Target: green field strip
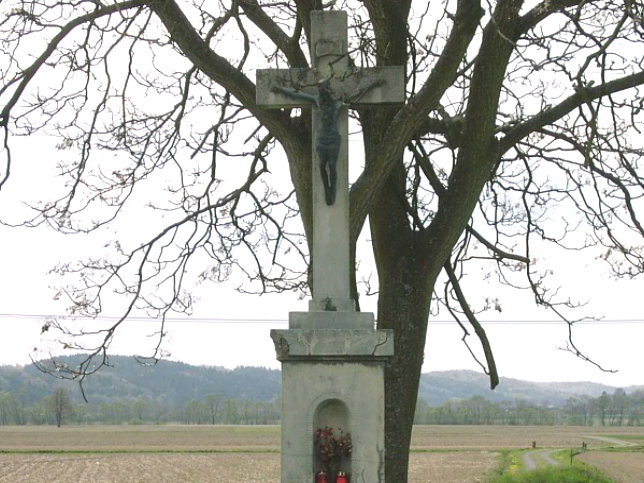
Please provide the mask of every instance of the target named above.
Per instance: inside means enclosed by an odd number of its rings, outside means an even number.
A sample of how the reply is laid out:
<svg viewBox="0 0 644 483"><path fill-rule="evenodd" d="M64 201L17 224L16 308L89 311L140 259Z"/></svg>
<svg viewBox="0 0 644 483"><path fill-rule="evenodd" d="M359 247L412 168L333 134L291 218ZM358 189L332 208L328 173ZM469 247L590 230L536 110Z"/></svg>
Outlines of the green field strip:
<svg viewBox="0 0 644 483"><path fill-rule="evenodd" d="M548 465L536 455L534 459L537 465L537 469L527 470L523 463L523 453L538 452L549 448L540 449L510 450L504 450L498 451L501 455L499 466L487 479L485 483L578 483L582 481L586 483L615 483L598 469L574 459L572 466L570 462L570 450L560 449L549 455L561 464L557 466Z"/></svg>
<svg viewBox="0 0 644 483"><path fill-rule="evenodd" d="M606 434L608 435L602 435L612 439L628 441L640 441L644 443L644 435L630 434L626 435L624 434L616 435L612 435Z"/></svg>
<svg viewBox="0 0 644 483"><path fill-rule="evenodd" d="M22 454L31 455L35 454L58 455L63 455L68 454L72 455L109 454L134 454L138 455L143 454L267 454L276 454L280 453L280 449L236 449L232 448L230 449L128 449L8 449L0 449L0 454Z"/></svg>
<svg viewBox="0 0 644 483"><path fill-rule="evenodd" d="M447 453L478 452L491 453L499 452L495 449L483 449L479 447L459 447L457 448L411 448L409 453L425 454L429 454L434 453L438 454Z"/></svg>
<svg viewBox="0 0 644 483"><path fill-rule="evenodd" d="M644 444L640 445L634 445L614 447L607 447L594 449L591 451L603 451L608 452L627 453L631 453L644 452Z"/></svg>

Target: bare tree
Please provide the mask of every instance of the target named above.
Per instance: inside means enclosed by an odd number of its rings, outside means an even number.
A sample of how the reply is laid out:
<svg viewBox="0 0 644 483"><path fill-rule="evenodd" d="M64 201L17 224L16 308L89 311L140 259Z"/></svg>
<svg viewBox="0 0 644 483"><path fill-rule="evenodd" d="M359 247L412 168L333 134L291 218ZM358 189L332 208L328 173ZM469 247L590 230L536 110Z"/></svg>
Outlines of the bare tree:
<svg viewBox="0 0 644 483"><path fill-rule="evenodd" d="M221 397L215 394L208 394L203 398L203 402L209 417L209 422L213 425L217 423L217 418L221 403Z"/></svg>
<svg viewBox="0 0 644 483"><path fill-rule="evenodd" d="M431 307L445 307L463 328L464 340L472 329L482 345L482 363L494 386L499 382L491 348L463 282L470 263L489 262L503 284L532 291L536 304L549 308L573 328L572 302L549 287L546 254L551 248L599 250L617 276L635 276L644 270L641 241L644 229L638 216L644 185L641 173L644 69L644 8L640 0L440 0L343 0L326 7L349 11L351 30L350 58L356 67L406 65L408 98L403 106L354 111L365 149L364 167L350 189L352 251L367 219L378 273L378 325L396 331L396 355L386 372L387 482L406 481L409 441ZM11 138L40 132L60 136L60 172L66 187L59 198L37 204L26 225L50 224L62 232L88 232L117 221L131 210L154 221L155 230L140 229L136 242L114 241L110 255L58 267L62 275L79 277L64 293L71 298L72 314L98 315L115 291L128 305L117 322L65 342L90 352L79 368L58 368L57 374L81 379L107 362L107 351L115 331L130 315L144 311L163 318L190 308L189 277L220 281L241 273L257 291L307 290L308 236L311 231L311 127L308 112L260 110L255 103L254 70L259 67L309 67L310 11L323 7L321 0L222 0L204 3L187 0L50 0L16 0L3 2L0 35L3 163L0 186L10 184L11 152ZM568 350L588 360L572 339L572 331ZM292 185L286 189L280 176L288 172ZM570 214L565 218L552 216L554 208ZM53 321L50 326L70 332L66 325ZM361 286L352 280L356 299Z"/></svg>
<svg viewBox="0 0 644 483"><path fill-rule="evenodd" d="M46 406L48 410L53 416L56 422L56 426L60 428L64 420L72 415L73 407L69 393L65 388L57 387L50 396L47 397L46 402Z"/></svg>

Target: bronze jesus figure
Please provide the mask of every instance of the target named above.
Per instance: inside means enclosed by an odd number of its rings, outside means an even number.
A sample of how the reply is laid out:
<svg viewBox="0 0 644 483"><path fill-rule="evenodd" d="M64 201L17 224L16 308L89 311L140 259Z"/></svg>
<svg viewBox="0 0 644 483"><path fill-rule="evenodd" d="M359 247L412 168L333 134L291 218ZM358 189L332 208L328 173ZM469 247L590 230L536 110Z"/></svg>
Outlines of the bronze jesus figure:
<svg viewBox="0 0 644 483"><path fill-rule="evenodd" d="M325 199L328 206L333 205L335 201L337 180L337 161L340 149L341 139L337 126L339 114L342 108L356 101L369 90L385 83L381 80L373 82L364 88L360 89L355 93L343 99L334 99L329 79L319 82L317 94L311 94L290 88L274 87L272 91L281 93L293 99L308 101L317 106L317 131L315 135L315 147L325 193Z"/></svg>

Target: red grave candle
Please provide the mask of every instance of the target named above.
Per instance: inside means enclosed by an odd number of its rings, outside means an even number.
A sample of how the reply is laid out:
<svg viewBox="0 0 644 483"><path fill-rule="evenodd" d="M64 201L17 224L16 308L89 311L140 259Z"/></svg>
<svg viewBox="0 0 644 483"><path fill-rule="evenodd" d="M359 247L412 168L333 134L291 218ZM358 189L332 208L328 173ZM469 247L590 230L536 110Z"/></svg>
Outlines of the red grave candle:
<svg viewBox="0 0 644 483"><path fill-rule="evenodd" d="M330 483L330 482L327 475L324 471L321 471L317 473L315 477L315 483Z"/></svg>
<svg viewBox="0 0 644 483"><path fill-rule="evenodd" d="M338 474L336 477L336 483L348 483L346 473L342 472L338 472Z"/></svg>

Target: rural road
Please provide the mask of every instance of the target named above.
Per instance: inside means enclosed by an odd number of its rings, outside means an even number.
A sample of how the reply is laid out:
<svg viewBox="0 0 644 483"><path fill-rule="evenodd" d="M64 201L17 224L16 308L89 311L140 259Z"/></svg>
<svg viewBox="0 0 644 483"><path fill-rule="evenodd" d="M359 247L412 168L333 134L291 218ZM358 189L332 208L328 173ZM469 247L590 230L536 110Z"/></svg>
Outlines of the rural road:
<svg viewBox="0 0 644 483"><path fill-rule="evenodd" d="M539 460L543 461L546 465L553 466L557 466L559 463L552 458L551 454L559 450L557 449L543 449L541 450L537 450L527 451L522 454L522 461L524 466L527 471L531 471L537 469L538 465L537 461Z"/></svg>
<svg viewBox="0 0 644 483"><path fill-rule="evenodd" d="M602 436L594 436L588 435L587 438L597 440L602 442L609 443L613 447L619 447L632 446L636 445L636 443L628 441L622 439L606 437Z"/></svg>
<svg viewBox="0 0 644 483"><path fill-rule="evenodd" d="M525 468L528 471L536 470L539 465L538 461L541 461L547 465L552 466L556 466L560 464L550 456L559 449L542 449L540 450L535 450L525 451L522 455L522 461ZM611 446L616 447L630 446L636 444L631 442L622 440L620 439L601 436L588 435L587 438L609 443Z"/></svg>

